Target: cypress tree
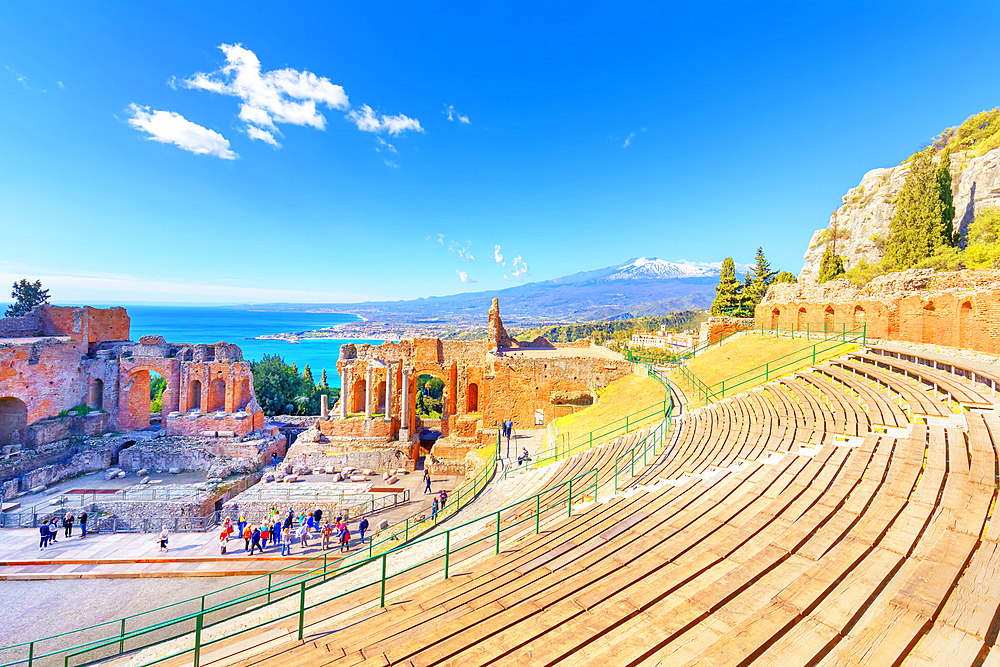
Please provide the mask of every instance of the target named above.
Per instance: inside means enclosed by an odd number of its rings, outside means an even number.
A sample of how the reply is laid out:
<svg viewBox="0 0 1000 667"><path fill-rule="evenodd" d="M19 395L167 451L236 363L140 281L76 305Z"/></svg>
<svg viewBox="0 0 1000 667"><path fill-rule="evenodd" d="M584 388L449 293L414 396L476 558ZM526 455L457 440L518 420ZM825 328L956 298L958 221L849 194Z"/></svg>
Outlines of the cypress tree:
<svg viewBox="0 0 1000 667"><path fill-rule="evenodd" d="M716 316L727 315L740 306L740 298L741 284L736 276L734 260L728 256L723 263L721 271L719 284L716 289L717 294L711 308L711 315Z"/></svg>
<svg viewBox="0 0 1000 667"><path fill-rule="evenodd" d="M324 367L322 371L321 376L320 386L322 389L326 389L330 386L328 384L327 373Z"/></svg>
<svg viewBox="0 0 1000 667"><path fill-rule="evenodd" d="M936 174L939 197L942 205L941 222L941 234L942 244L948 246L956 246L956 240L953 233L953 222L955 213L952 190L952 178L950 168L950 150L945 147Z"/></svg>
<svg viewBox="0 0 1000 667"><path fill-rule="evenodd" d="M315 384L311 370L307 363L302 374L303 384L309 387L315 387Z"/></svg>
<svg viewBox="0 0 1000 667"><path fill-rule="evenodd" d="M755 258L755 263L747 275L747 283L743 292L745 306L752 310L758 305L766 294L768 288L775 278L777 272L771 270L770 266L764 255L762 247L758 247Z"/></svg>
<svg viewBox="0 0 1000 667"><path fill-rule="evenodd" d="M941 245L943 204L940 194L936 170L929 152L925 150L915 154L911 160L911 168L897 199L897 208L890 225L890 236L883 263L891 270L904 270L912 267L933 254L936 248Z"/></svg>

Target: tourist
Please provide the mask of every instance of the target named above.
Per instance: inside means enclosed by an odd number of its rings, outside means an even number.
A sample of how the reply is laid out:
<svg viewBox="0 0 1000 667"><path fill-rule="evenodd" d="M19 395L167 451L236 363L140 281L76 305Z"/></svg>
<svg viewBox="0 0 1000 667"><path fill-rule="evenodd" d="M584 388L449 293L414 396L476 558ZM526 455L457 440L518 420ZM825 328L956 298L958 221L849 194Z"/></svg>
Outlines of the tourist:
<svg viewBox="0 0 1000 667"><path fill-rule="evenodd" d="M506 437L508 450L507 451L507 456L509 456L509 452L510 440L512 436L513 428L513 423L511 419L506 422Z"/></svg>
<svg viewBox="0 0 1000 667"><path fill-rule="evenodd" d="M272 452L272 466L276 466L277 462L277 456L276 452Z"/></svg>
<svg viewBox="0 0 1000 667"><path fill-rule="evenodd" d="M58 521L54 516L48 524L48 530L50 535L49 540L49 544L54 544L58 542L57 538L58 532Z"/></svg>
<svg viewBox="0 0 1000 667"><path fill-rule="evenodd" d="M423 494L432 493L431 486L431 479L429 470L425 467L423 479L425 483L425 490Z"/></svg>
<svg viewBox="0 0 1000 667"><path fill-rule="evenodd" d="M165 525L164 525L159 536L159 542L160 552L169 552L168 545L168 531Z"/></svg>
<svg viewBox="0 0 1000 667"><path fill-rule="evenodd" d="M339 534L340 536L341 551L349 551L350 533L346 525L347 524L341 524L341 530Z"/></svg>
<svg viewBox="0 0 1000 667"><path fill-rule="evenodd" d="M74 517L71 511L67 511L63 521L64 532L64 536L68 538L72 536L72 529Z"/></svg>
<svg viewBox="0 0 1000 667"><path fill-rule="evenodd" d="M318 528L315 523L315 518L314 514L309 514L306 520L306 524L309 532L314 532Z"/></svg>
<svg viewBox="0 0 1000 667"><path fill-rule="evenodd" d="M521 457L518 458L518 465L521 465L525 463L529 460L529 453L525 445Z"/></svg>
<svg viewBox="0 0 1000 667"><path fill-rule="evenodd" d="M85 539L87 532L87 527L88 515L85 511L81 513L79 521L81 529L81 539Z"/></svg>
<svg viewBox="0 0 1000 667"><path fill-rule="evenodd" d="M253 556L256 550L263 552L263 549L260 542L261 538L261 531L259 527L254 527L251 536L250 556Z"/></svg>
<svg viewBox="0 0 1000 667"><path fill-rule="evenodd" d="M364 545L364 537L365 533L368 529L369 525L367 518L363 518L358 526L358 530L361 544Z"/></svg>
<svg viewBox="0 0 1000 667"><path fill-rule="evenodd" d="M447 500L448 495L446 491L442 490L439 497L440 499L440 510L444 511Z"/></svg>
<svg viewBox="0 0 1000 667"><path fill-rule="evenodd" d="M282 547L281 556L291 555L291 529L290 525L285 525L282 530Z"/></svg>
<svg viewBox="0 0 1000 667"><path fill-rule="evenodd" d="M282 525L276 513L272 518L271 530L272 538L276 546L277 545L282 545Z"/></svg>
<svg viewBox="0 0 1000 667"><path fill-rule="evenodd" d="M269 537L269 526L265 523L259 527L261 545L260 545L261 553L265 550L267 541Z"/></svg>
<svg viewBox="0 0 1000 667"><path fill-rule="evenodd" d="M314 521L316 530L319 531L321 527L322 514L322 510L317 507L313 514Z"/></svg>
<svg viewBox="0 0 1000 667"><path fill-rule="evenodd" d="M431 508L431 516L432 520L435 520L438 509L438 498L434 498Z"/></svg>
<svg viewBox="0 0 1000 667"><path fill-rule="evenodd" d="M220 554L224 556L227 552L227 548L229 537L229 532L226 530L222 530L219 537L220 547Z"/></svg>
<svg viewBox="0 0 1000 667"><path fill-rule="evenodd" d="M242 536L245 541L245 552L249 552L250 548L250 542L252 535L252 526L248 525L244 525Z"/></svg>
<svg viewBox="0 0 1000 667"><path fill-rule="evenodd" d="M39 527L40 537L40 545L39 550L42 551L47 547L50 539L49 524L46 522L42 522Z"/></svg>
<svg viewBox="0 0 1000 667"><path fill-rule="evenodd" d="M329 548L329 543L331 538L333 534L333 528L331 524L327 521L322 527L321 533L322 539L322 549L325 550Z"/></svg>
<svg viewBox="0 0 1000 667"><path fill-rule="evenodd" d="M304 548L308 548L308 528L304 523L299 526L298 530L298 534L300 541L300 546Z"/></svg>
<svg viewBox="0 0 1000 667"><path fill-rule="evenodd" d="M241 513L239 516L237 525L239 534L242 535L243 531L247 524L247 521L245 515Z"/></svg>

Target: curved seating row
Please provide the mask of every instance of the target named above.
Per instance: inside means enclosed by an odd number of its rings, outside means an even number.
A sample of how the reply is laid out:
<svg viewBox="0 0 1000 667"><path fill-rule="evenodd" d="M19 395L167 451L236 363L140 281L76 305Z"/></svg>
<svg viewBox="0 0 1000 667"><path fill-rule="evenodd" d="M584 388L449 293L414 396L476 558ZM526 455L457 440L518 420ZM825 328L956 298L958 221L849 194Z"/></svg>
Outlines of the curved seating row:
<svg viewBox="0 0 1000 667"><path fill-rule="evenodd" d="M282 665L608 665L908 665L949 663L949 667L1000 664L997 636L1000 629L1000 520L992 521L998 489L1000 424L989 400L976 406L969 399L989 397L962 377L935 378L920 369L881 365L863 353L778 380L677 419L677 441L631 479L633 491L579 507L572 517L546 515L537 535L533 525L505 534L499 556L487 545L455 557L448 580L417 568L392 584L391 605L361 615L343 599L307 612L307 640L246 657L245 665L281 660ZM536 483L548 486L595 467L605 471L630 445L618 440L558 464L551 475ZM513 521L524 515L519 507L503 519ZM949 408L949 402L960 404L961 417ZM891 425L892 433L872 432Z"/></svg>

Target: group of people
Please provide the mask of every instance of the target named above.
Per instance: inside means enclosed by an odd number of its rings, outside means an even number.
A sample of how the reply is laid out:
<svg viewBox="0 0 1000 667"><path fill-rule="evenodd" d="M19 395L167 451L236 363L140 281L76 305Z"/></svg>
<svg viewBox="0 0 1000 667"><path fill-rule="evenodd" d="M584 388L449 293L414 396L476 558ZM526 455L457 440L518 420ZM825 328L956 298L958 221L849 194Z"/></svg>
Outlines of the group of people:
<svg viewBox="0 0 1000 667"><path fill-rule="evenodd" d="M506 438L508 447L509 447L511 438L513 434L513 421L509 419L501 423L501 436Z"/></svg>
<svg viewBox="0 0 1000 667"><path fill-rule="evenodd" d="M59 520L56 516L39 525L40 539L40 545L39 550L41 551L49 546L58 542L57 537L59 529ZM64 530L64 537L68 538L72 536L73 526L76 519L70 510L62 519L62 526ZM79 524L81 528L81 539L86 538L87 534L87 528L88 514L84 510L79 517Z"/></svg>
<svg viewBox="0 0 1000 667"><path fill-rule="evenodd" d="M337 516L332 524L328 518L324 524L322 509L317 508L312 512L301 512L297 515L291 507L284 517L280 516L276 507L272 507L266 518L258 524L249 523L244 515L240 515L234 528L230 517L225 519L219 538L221 555L226 555L229 539L244 538L244 550L252 556L257 552L264 552L269 540L276 546L281 546L281 556L291 555L293 541L297 540L302 548L307 548L310 534L320 534L323 550L330 548L330 542L335 533L342 552L350 549L351 534L346 523L341 516ZM369 527L369 521L363 517L358 524L359 544L364 544L365 534Z"/></svg>
<svg viewBox="0 0 1000 667"><path fill-rule="evenodd" d="M441 490L437 497L434 497L431 508L431 518L435 520L439 509L443 510L447 501L448 494L445 490Z"/></svg>

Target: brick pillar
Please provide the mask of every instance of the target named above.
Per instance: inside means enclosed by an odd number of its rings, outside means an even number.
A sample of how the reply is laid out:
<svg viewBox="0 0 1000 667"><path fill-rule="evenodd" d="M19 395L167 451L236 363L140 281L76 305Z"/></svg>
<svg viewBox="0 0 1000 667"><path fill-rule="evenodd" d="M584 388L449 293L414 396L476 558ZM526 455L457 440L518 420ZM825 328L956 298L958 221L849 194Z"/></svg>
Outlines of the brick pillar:
<svg viewBox="0 0 1000 667"><path fill-rule="evenodd" d="M384 421L391 421L392 413L391 409L392 397L391 389L392 387L392 379L393 369L391 365L387 365L386 370L385 402L385 414Z"/></svg>
<svg viewBox="0 0 1000 667"><path fill-rule="evenodd" d="M371 419L372 414L371 407L371 395L372 373L371 367L370 366L366 368L365 400L365 420Z"/></svg>

